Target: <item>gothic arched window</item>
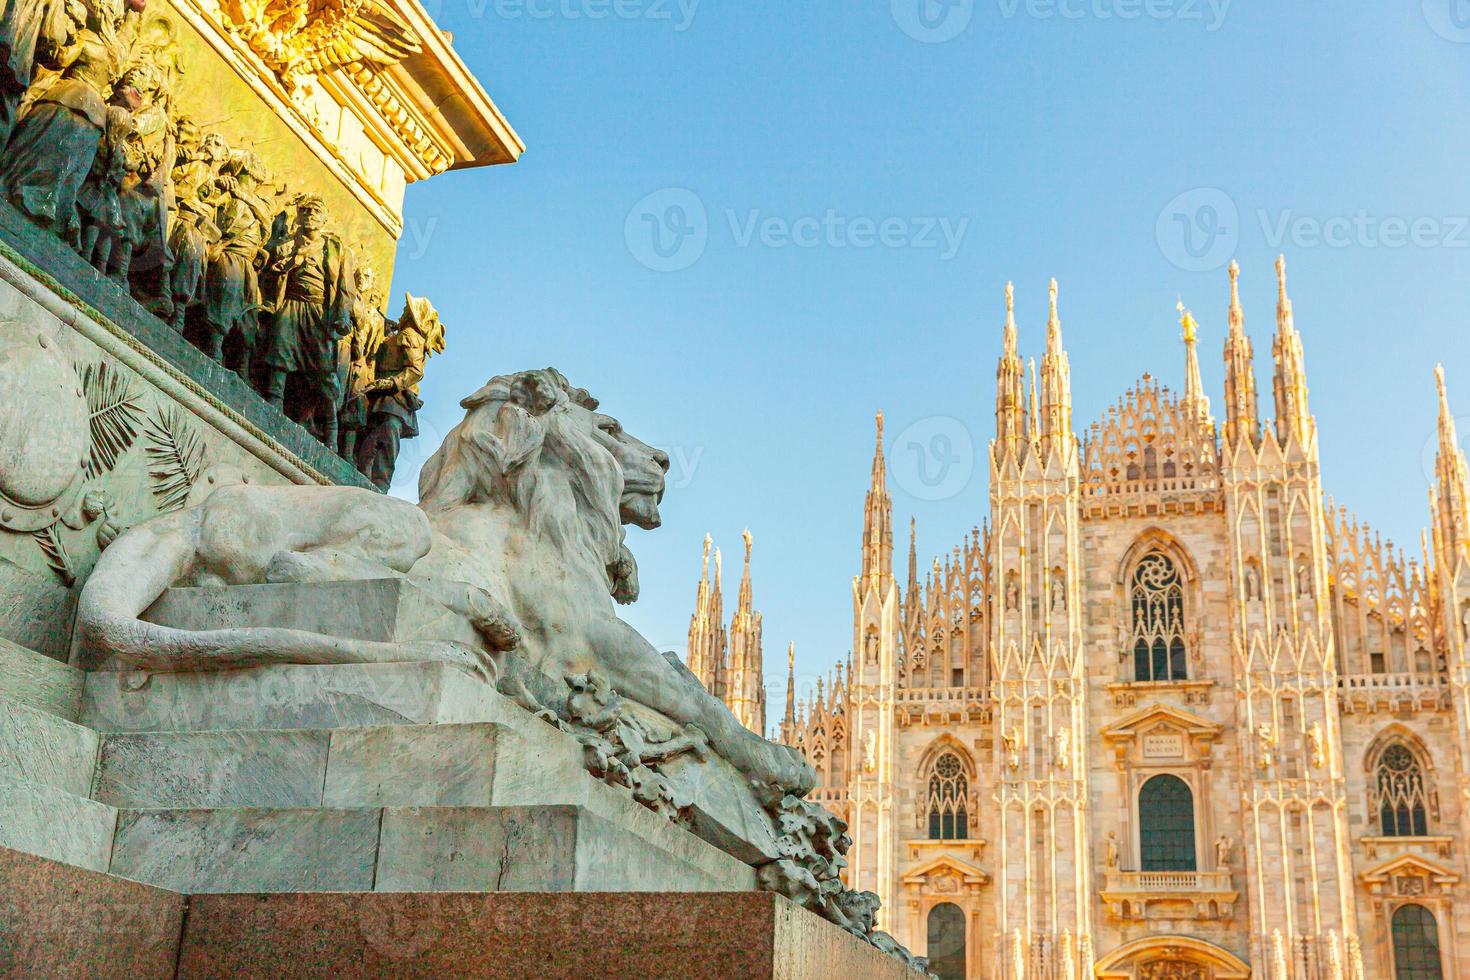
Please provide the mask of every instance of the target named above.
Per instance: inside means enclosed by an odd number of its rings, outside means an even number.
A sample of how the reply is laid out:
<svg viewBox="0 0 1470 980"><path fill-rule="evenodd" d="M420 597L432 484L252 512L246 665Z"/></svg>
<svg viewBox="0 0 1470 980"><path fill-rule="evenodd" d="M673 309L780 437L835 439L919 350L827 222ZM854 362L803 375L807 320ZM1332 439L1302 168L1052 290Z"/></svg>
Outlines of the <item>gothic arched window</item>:
<svg viewBox="0 0 1470 980"><path fill-rule="evenodd" d="M1433 914L1428 908L1417 904L1408 904L1397 908L1392 917L1392 934L1395 980L1442 980L1443 973L1437 923Z"/></svg>
<svg viewBox="0 0 1470 980"><path fill-rule="evenodd" d="M1394 743L1385 748L1379 758L1373 783L1373 802L1379 816L1381 835L1394 837L1420 837L1428 835L1428 795L1423 767L1415 753L1402 743Z"/></svg>
<svg viewBox="0 0 1470 980"><path fill-rule="evenodd" d="M1150 778L1139 792L1138 813L1140 832L1140 871L1196 871L1197 865L1193 792L1178 776L1163 774Z"/></svg>
<svg viewBox="0 0 1470 980"><path fill-rule="evenodd" d="M1184 636L1184 597L1182 579L1174 563L1162 552L1154 551L1145 555L1136 566L1130 579L1130 591L1135 681L1187 680L1186 655Z"/></svg>
<svg viewBox="0 0 1470 980"><path fill-rule="evenodd" d="M933 766L929 782L928 811L929 839L966 839L968 835L968 817L967 810L968 784L964 769L959 760L953 753L947 752L937 759Z"/></svg>

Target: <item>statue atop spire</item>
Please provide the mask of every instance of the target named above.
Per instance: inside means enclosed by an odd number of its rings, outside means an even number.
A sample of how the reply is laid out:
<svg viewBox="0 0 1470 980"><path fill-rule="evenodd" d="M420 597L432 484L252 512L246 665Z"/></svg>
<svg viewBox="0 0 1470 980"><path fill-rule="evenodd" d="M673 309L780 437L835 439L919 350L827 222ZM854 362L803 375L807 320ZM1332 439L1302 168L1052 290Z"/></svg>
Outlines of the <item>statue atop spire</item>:
<svg viewBox="0 0 1470 980"><path fill-rule="evenodd" d="M1435 484L1431 496L1437 505L1437 511L1433 516L1437 525L1435 535L1437 549L1442 542L1450 555L1470 547L1470 477L1464 455L1459 446L1456 424L1449 405L1443 367L1436 365L1435 376L1438 398L1438 445L1435 466Z"/></svg>
<svg viewBox="0 0 1470 980"><path fill-rule="evenodd" d="M1187 411L1195 418L1203 422L1209 419L1209 398L1204 392L1198 359L1197 346L1198 325L1190 310L1185 307L1181 298L1176 307L1180 315L1180 323L1186 354L1186 367L1183 403Z"/></svg>

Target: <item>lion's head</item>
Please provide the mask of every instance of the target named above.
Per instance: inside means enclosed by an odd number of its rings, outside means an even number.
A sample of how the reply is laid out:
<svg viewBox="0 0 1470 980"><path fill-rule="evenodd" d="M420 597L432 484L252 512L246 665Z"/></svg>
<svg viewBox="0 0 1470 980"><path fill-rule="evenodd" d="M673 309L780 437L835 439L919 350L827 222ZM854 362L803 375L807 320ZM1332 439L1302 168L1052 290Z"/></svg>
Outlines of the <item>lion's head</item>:
<svg viewBox="0 0 1470 980"><path fill-rule="evenodd" d="M427 511L480 502L508 506L560 546L582 546L614 577L613 592L621 586L612 570L627 566L631 557L622 545L622 524L631 523L644 528L657 528L668 457L625 431L616 419L598 411L598 402L584 389L574 387L559 371L550 368L498 376L461 402L467 414L423 468L420 478L420 503Z"/></svg>

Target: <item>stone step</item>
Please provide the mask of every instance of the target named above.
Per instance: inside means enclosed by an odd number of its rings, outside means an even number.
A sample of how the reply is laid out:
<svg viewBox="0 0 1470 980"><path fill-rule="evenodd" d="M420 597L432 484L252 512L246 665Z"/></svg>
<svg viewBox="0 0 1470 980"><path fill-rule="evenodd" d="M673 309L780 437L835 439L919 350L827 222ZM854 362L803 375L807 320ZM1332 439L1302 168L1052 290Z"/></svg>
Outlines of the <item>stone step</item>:
<svg viewBox="0 0 1470 980"><path fill-rule="evenodd" d="M108 870L118 812L115 808L53 786L0 772L0 846L96 871Z"/></svg>
<svg viewBox="0 0 1470 980"><path fill-rule="evenodd" d="M492 805L498 776L504 786L514 787L520 780L516 769L538 762L519 749L515 733L491 723L329 729L110 734L103 736L94 796L103 803L126 808L273 808ZM563 778L577 761L568 751L563 757ZM545 759L541 769L554 769L552 759Z"/></svg>
<svg viewBox="0 0 1470 980"><path fill-rule="evenodd" d="M83 671L37 652L0 638L0 696L55 715L74 723L79 718L84 677Z"/></svg>
<svg viewBox="0 0 1470 980"><path fill-rule="evenodd" d="M60 789L81 797L90 796L99 743L98 733L48 712L5 697L0 697L0 774L6 774Z"/></svg>
<svg viewBox="0 0 1470 980"><path fill-rule="evenodd" d="M749 885L726 883L580 806L512 807L279 808L120 810L109 871L115 875L184 893L386 891L648 891L741 890Z"/></svg>
<svg viewBox="0 0 1470 980"><path fill-rule="evenodd" d="M605 785L583 770L579 743L527 714L521 731L496 723L382 726L328 730L281 730L159 733L114 733L103 736L94 791L97 800L125 809L315 808L579 806L695 870L715 887L751 888L754 872L747 864L636 803L626 789Z"/></svg>
<svg viewBox="0 0 1470 980"><path fill-rule="evenodd" d="M544 723L487 684L444 663L408 662L364 665L285 665L209 673L151 675L139 672L92 672L85 680L81 718L85 725L108 734L246 730L310 730L367 727L491 723L507 726L555 763L550 767L533 762L524 767L502 767L496 781L508 781L512 773L522 773L526 785L521 795L495 800L500 803L585 805L609 817L617 814L603 807L627 807L626 792L616 793L588 775L566 772L561 763L569 754L580 760L581 749L573 738ZM778 855L773 825L755 799L743 774L713 756L707 766L686 755L660 767L677 792L691 800L687 830L746 864L759 864Z"/></svg>
<svg viewBox="0 0 1470 980"><path fill-rule="evenodd" d="M156 732L279 729L320 729L384 725L503 721L510 711L525 713L487 684L448 664L427 662L379 664L317 665L278 665L240 670L193 673L93 672L86 675L81 704L80 723L103 732Z"/></svg>

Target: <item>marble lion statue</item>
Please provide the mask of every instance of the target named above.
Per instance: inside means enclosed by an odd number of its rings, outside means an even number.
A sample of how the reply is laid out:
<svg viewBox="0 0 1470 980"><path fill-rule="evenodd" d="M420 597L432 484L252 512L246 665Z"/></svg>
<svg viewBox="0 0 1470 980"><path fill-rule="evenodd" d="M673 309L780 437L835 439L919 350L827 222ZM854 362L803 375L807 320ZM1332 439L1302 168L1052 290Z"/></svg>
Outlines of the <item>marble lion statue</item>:
<svg viewBox="0 0 1470 980"><path fill-rule="evenodd" d="M662 654L615 614L613 600L630 603L637 595L636 565L624 542L624 524L657 528L668 457L624 431L617 420L597 411L598 402L552 368L498 376L460 403L467 413L421 470L419 505L353 487L226 485L200 503L130 528L103 553L79 597L78 620L87 649L118 666L153 672L222 670L263 665L446 661L491 682L529 708L552 704L559 679L596 670L623 697L704 733L711 749L748 775L802 795L814 785L814 773L797 752L749 732L674 656ZM172 586L373 579L402 576L472 622L481 644L445 641L381 643L284 628L181 630L144 621L143 613Z"/></svg>

